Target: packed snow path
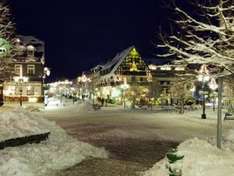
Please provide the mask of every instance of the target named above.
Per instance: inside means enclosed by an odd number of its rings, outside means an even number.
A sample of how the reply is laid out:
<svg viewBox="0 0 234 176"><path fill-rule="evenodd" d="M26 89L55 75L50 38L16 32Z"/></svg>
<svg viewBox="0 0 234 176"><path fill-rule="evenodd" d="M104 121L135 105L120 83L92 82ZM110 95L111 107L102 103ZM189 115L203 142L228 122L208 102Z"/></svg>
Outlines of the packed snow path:
<svg viewBox="0 0 234 176"><path fill-rule="evenodd" d="M203 138L214 137L216 134L216 124L215 113L208 111L208 120L201 120L200 117L201 112L199 111L187 113L182 116L179 114L163 112L139 111L125 111L120 107L111 107L103 108L98 111L93 111L92 108L84 104L83 104L45 112L45 116L50 119L54 120L70 134L80 140L95 145L99 147L103 147L110 152L110 160L98 160L95 162L92 160L82 163L73 168L66 170L63 176L75 176L75 173L80 176L86 175L93 176L103 176L108 175L108 171L116 170L116 174L112 173L113 176L117 175L124 176L139 172L151 167L155 164L155 162L163 158L169 149L178 145L178 143L187 139L195 137ZM225 132L234 126L234 121L228 121L224 123ZM129 170L130 173L126 174L125 170ZM95 173L91 171L95 169Z"/></svg>

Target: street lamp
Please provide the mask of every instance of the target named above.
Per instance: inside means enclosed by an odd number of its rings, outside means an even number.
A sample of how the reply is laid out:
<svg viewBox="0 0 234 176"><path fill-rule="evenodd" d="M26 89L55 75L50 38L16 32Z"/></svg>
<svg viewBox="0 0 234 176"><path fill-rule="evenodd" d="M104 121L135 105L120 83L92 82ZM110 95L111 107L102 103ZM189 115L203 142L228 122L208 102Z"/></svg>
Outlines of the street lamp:
<svg viewBox="0 0 234 176"><path fill-rule="evenodd" d="M124 82L120 87L122 91L122 96L124 108L124 110L126 106L125 97L125 92L129 87L129 83L128 85L126 80L125 78Z"/></svg>
<svg viewBox="0 0 234 176"><path fill-rule="evenodd" d="M213 111L215 111L215 91L218 87L218 86L214 78L211 78L211 79L208 85L209 85L209 87L213 92Z"/></svg>
<svg viewBox="0 0 234 176"><path fill-rule="evenodd" d="M222 96L223 88L223 77L219 77L218 80L218 86L214 78L208 79L210 80L206 79L206 80L211 81L208 84L211 89L214 90L218 89L218 103L217 120L217 134L216 138L217 146L220 150L222 146L222 100L223 94ZM204 76L205 77L208 77L209 75L208 70L206 66L207 65L202 65L200 71L198 72L202 73L198 76L198 80L205 80Z"/></svg>
<svg viewBox="0 0 234 176"><path fill-rule="evenodd" d="M23 87L23 83L24 83L28 82L29 78L27 77L22 76L18 76L13 78L16 83L16 85L20 86L19 87L20 95L20 100L19 103L20 101L20 106L22 106L22 99Z"/></svg>
<svg viewBox="0 0 234 176"><path fill-rule="evenodd" d="M46 90L45 89L45 81L46 77L49 77L51 73L50 69L48 67L44 67L43 78L42 76L43 82L42 83L43 85L42 86L44 98L44 105L47 106L48 102L48 94Z"/></svg>
<svg viewBox="0 0 234 176"><path fill-rule="evenodd" d="M91 82L91 79L89 78L84 74L82 76L78 77L78 83L81 84L82 90L82 100L83 98L83 93L84 95L83 91L84 93L84 89L85 87L85 92L87 92L87 84Z"/></svg>
<svg viewBox="0 0 234 176"><path fill-rule="evenodd" d="M209 88L214 91L215 90L219 87L218 86L215 80L215 79L210 77L209 72L206 65L202 65L199 71L198 80L200 82L202 82L202 93L203 97L202 100L203 98L202 105L203 109L201 117L202 119L206 119L206 114L205 112L206 108L205 104L206 100L205 93L205 86L207 82L209 87Z"/></svg>
<svg viewBox="0 0 234 176"><path fill-rule="evenodd" d="M202 65L199 71L199 74L197 78L198 78L198 81L202 83L202 110L203 108L201 118L204 119L206 119L206 112L205 114L206 109L205 102L206 104L205 97L206 99L205 94L205 87L206 83L210 80L209 72L206 65Z"/></svg>

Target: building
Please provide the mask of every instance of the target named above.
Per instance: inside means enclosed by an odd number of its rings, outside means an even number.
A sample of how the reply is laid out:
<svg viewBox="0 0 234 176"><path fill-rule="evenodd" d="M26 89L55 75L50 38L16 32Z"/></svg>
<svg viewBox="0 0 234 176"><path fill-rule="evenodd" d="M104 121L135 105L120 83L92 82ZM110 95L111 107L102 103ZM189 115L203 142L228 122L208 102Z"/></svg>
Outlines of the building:
<svg viewBox="0 0 234 176"><path fill-rule="evenodd" d="M16 55L12 59L10 66L12 67L13 73L8 80L4 82L3 90L4 100L7 101L19 101L22 105L22 101L35 102L43 102L44 95L43 88L43 81L45 73L44 72L44 43L34 37L28 36L19 36L16 40L16 45L17 51Z"/></svg>
<svg viewBox="0 0 234 176"><path fill-rule="evenodd" d="M141 56L135 47L132 46L119 53L112 59L105 64L96 66L95 68L91 69L91 74L87 77L91 77L92 92L94 99L103 98L109 101L130 106L134 106L144 99L150 99L150 89L152 78L150 71L147 65L143 60Z"/></svg>
<svg viewBox="0 0 234 176"><path fill-rule="evenodd" d="M174 65L169 62L172 60L160 59L143 59L140 54L134 46L132 46L119 53L117 53L115 57L104 64L98 65L87 72L80 77L77 78L77 84L80 85L79 93L80 97L85 91L85 96L91 96L95 102L98 99L104 99L113 103L128 105L133 106L143 104L150 104L160 99L164 101L158 102L161 104L168 104L175 103L181 96L182 91L187 97L192 97L192 91L193 85L191 81L188 81L183 84L183 91L180 89L173 89L174 85L181 82L180 78L185 78L185 81L189 76L187 73L187 67L180 65ZM178 77L179 74L182 77Z"/></svg>
<svg viewBox="0 0 234 176"><path fill-rule="evenodd" d="M153 97L160 102L157 103L164 104L171 104L176 103L179 98L183 95L188 97L188 96L192 97L192 93L191 90L193 85L191 80L187 81L190 76L186 74L188 74L188 67L184 65L176 65L171 62L171 59L157 59L153 58L155 59L147 59L148 66L151 72L152 76L152 97Z"/></svg>
<svg viewBox="0 0 234 176"><path fill-rule="evenodd" d="M224 79L223 97L223 101L225 109L229 111L230 112L234 113L234 80L233 75L234 77L233 73L232 75L228 76Z"/></svg>

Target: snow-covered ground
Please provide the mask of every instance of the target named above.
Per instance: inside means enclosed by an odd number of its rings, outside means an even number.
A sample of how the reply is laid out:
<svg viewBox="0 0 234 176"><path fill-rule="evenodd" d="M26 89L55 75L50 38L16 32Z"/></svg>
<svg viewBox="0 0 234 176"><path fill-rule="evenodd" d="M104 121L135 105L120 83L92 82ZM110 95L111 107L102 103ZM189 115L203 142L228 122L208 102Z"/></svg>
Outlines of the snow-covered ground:
<svg viewBox="0 0 234 176"><path fill-rule="evenodd" d="M52 119L58 121L62 121L62 123L69 123L69 121L79 121L79 123L84 123L93 124L97 126L98 129L100 125L110 125L120 126L120 128L113 128L100 134L95 134L95 138L97 135L104 136L108 136L112 135L113 137L117 135L122 137L139 139L137 138L150 138L156 137L162 140L166 140L180 142L193 137L205 138L211 137L216 135L217 113L212 111L212 109L207 109L207 119L201 119L201 110L191 111L186 113L182 115L174 112L151 111L133 110L124 110L122 106L106 107L102 107L101 110L93 111L91 104L86 102L84 103L76 104L57 109L49 110L45 110L44 113L47 118ZM230 129L234 127L234 121L224 121L224 134ZM132 126L135 129L131 129ZM90 138L91 136L87 136Z"/></svg>
<svg viewBox="0 0 234 176"><path fill-rule="evenodd" d="M0 115L0 141L4 141L10 139L16 138L33 135L37 134L41 134L49 132L49 129L45 127L45 126L42 122L35 119L35 115L31 113L24 111L24 112L19 109L14 109L16 110L3 112Z"/></svg>
<svg viewBox="0 0 234 176"><path fill-rule="evenodd" d="M72 106L75 104L77 104L80 102L73 102L73 100L71 99L69 99L65 97L51 97L47 99L49 100L48 101L47 106L44 107L44 110L48 110L46 111L52 110L56 110Z"/></svg>
<svg viewBox="0 0 234 176"><path fill-rule="evenodd" d="M230 176L234 176L234 125L233 121L228 120L223 122L224 126L223 130L223 134L222 151L216 147L216 133L217 116L217 112L213 112L210 108L207 111L207 120L201 120L199 111L195 111L187 112L183 115L180 116L184 122L190 122L190 128L192 124L197 124L204 133L204 135L201 135L193 136L187 139L178 146L178 154L184 156L182 163L182 175L189 176L205 176L209 175L216 176L222 176L226 175ZM155 164L152 168L144 173L143 176L168 176L169 174L168 170L166 167L167 163L167 159L165 158ZM180 117L175 114L171 114L170 116L176 118ZM207 126L205 131L202 130L202 126ZM213 135L209 134L213 131ZM223 116L224 118L224 111ZM186 131L183 132L186 133Z"/></svg>
<svg viewBox="0 0 234 176"><path fill-rule="evenodd" d="M74 165L89 157L93 157L108 158L108 153L103 149L94 147L86 143L81 142L67 135L65 131L61 128L56 125L55 122L48 121L41 116L41 113L31 113L24 111L26 110L18 109L14 111L2 113L0 117L1 119L0 123L2 128L7 132L1 131L1 138L6 138L8 132L12 138L14 135L19 136L30 133L40 133L44 131L50 131L51 133L48 140L44 141L39 144L29 144L18 147L7 148L3 150L0 150L0 176L44 176L51 175L57 171ZM10 129L6 129L9 124Z"/></svg>
<svg viewBox="0 0 234 176"><path fill-rule="evenodd" d="M223 150L219 150L214 143L210 143L207 141L196 138L187 140L178 146L178 154L185 156L181 163L182 175L189 176L205 176L209 175L216 176L233 176L234 174L234 131L230 131L230 133L228 137L228 141L225 142ZM143 176L168 176L169 174L168 170L166 167L167 163L167 159L163 159L155 164L152 168L144 173Z"/></svg>
<svg viewBox="0 0 234 176"><path fill-rule="evenodd" d="M29 176L34 175L38 176L45 175L53 175L49 172L69 167L77 163L90 156L97 157L107 157L105 150L95 148L89 145L75 140L69 136L60 128L55 123L45 120L40 116L44 116L49 119L55 120L71 134L78 139L95 144L105 147L111 152L111 144L115 145L130 144L134 141L142 141L142 145L151 145L149 141L171 141L183 143L178 148L181 153L185 156L183 163L183 175L190 176L202 176L208 175L221 176L226 175L231 176L234 172L233 167L234 157L234 132L229 129L234 129L234 121L224 121L224 149L220 151L215 146L215 141L217 117L217 112L213 112L212 109L207 109L207 120L200 119L201 115L201 110L187 112L183 115L172 112L164 112L156 110L152 111L132 110L123 110L122 106L104 107L97 111L93 110L92 105L87 102L74 104L70 101L64 106L60 106L53 108L48 108L41 112L35 113L21 112L24 116L30 116L41 127L41 130L48 130L53 132L48 141L45 141L40 144L25 145L18 148L10 148L0 151L0 175L13 176L14 174L17 176ZM162 160L151 169L145 173L145 176L168 176L165 167L165 160ZM135 157L129 156L134 161ZM132 152L120 150L122 152ZM158 160L153 160L153 163Z"/></svg>
<svg viewBox="0 0 234 176"><path fill-rule="evenodd" d="M215 145L216 128L217 118L217 112L213 112L212 109L207 108L207 120L201 119L201 110L187 112L183 115L172 112L152 111L126 110L124 111L122 107L105 107L100 110L96 111L91 110L89 104L81 104L72 106L56 111L47 112L47 118L51 118L56 120L72 134L83 140L92 142L101 141L107 141L105 145L111 150L113 146L107 146L111 143L119 145L116 141L125 144L129 143L129 148L131 145L130 141L142 141L142 150L148 146L152 140L159 141L171 141L183 143L178 148L181 153L186 156L183 162L183 175L188 176L204 176L208 175L221 176L225 175L232 176L234 172L234 144L233 146L234 132L230 129L234 129L234 121L224 121L224 150L218 150ZM168 176L167 170L165 168L165 160L162 160L151 169L145 173L145 176ZM142 158L142 162L147 159L146 151L141 151L145 153L145 158ZM128 152L121 148L121 153ZM158 155L157 150L156 152L150 154ZM131 155L128 158L135 160ZM136 155L139 155L138 151L135 151ZM115 154L119 153L114 150ZM99 142L98 144L102 146Z"/></svg>

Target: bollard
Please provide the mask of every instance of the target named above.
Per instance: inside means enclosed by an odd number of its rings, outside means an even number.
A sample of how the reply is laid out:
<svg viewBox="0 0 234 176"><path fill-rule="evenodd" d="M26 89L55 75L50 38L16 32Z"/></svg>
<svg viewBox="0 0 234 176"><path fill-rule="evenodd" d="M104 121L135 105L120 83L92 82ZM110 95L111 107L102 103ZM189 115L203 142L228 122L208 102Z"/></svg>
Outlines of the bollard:
<svg viewBox="0 0 234 176"><path fill-rule="evenodd" d="M166 167L168 170L168 172L169 176L182 176L182 162L184 157L183 155L179 155L177 149L173 149L167 153L166 156L167 160Z"/></svg>

